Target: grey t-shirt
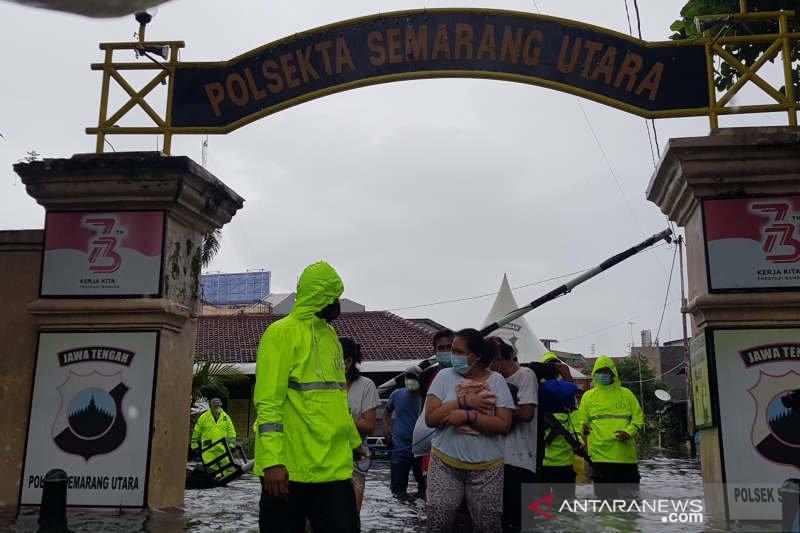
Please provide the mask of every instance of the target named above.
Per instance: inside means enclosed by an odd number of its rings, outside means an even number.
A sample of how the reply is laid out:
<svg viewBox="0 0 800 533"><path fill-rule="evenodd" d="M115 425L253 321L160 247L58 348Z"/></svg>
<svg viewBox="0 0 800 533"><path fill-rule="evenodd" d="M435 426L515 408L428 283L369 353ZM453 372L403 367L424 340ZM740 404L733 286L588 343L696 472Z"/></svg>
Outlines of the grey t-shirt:
<svg viewBox="0 0 800 533"><path fill-rule="evenodd" d="M506 453L505 460L506 464L526 469L532 472L536 472L537 447L537 420L536 415L531 422L514 422L510 432L506 437L505 444ZM534 372L526 367L520 367L516 372L507 378L507 382L518 388L518 405L530 404L538 405L538 381Z"/></svg>
<svg viewBox="0 0 800 533"><path fill-rule="evenodd" d="M484 434L478 435L469 435L457 432L455 426L447 425L436 432L432 439L432 446L448 456L466 463L480 463L494 461L505 456L504 436ZM452 402L457 400L456 385L465 378L451 368L447 368L438 372L429 389L428 394L435 396L444 403ZM496 407L515 409L511 394L504 378L496 372L492 372L487 380L490 390L497 395Z"/></svg>
<svg viewBox="0 0 800 533"><path fill-rule="evenodd" d="M360 418L362 413L380 406L380 399L375 385L373 381L363 376L359 376L351 385L348 394L348 404L351 415L356 419Z"/></svg>

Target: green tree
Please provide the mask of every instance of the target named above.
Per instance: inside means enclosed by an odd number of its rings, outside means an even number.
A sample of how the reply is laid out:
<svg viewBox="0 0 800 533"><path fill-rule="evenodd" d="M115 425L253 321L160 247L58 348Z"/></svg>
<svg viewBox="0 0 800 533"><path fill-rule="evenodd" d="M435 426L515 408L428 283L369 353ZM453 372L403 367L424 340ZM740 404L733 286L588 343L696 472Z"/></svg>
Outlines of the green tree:
<svg viewBox="0 0 800 533"><path fill-rule="evenodd" d="M642 406L645 419L645 427L642 432L639 442L640 450L645 452L650 449L653 439L657 437L659 430L669 426L668 416L659 416L658 411L665 403L655 397L655 389L667 389L666 383L658 379L647 363L647 359L639 355L633 355L619 361L616 365L621 384L632 391Z"/></svg>
<svg viewBox="0 0 800 533"><path fill-rule="evenodd" d="M196 359L192 382L192 406L200 399L209 399L215 397L228 398L230 394L229 387L247 382L248 377L231 364L222 363Z"/></svg>
<svg viewBox="0 0 800 533"><path fill-rule="evenodd" d="M714 15L739 13L739 0L689 0L680 11L681 18L673 22L669 29L674 32L670 38L676 40L698 38L702 36L695 23L695 17L706 15ZM778 21L765 20L741 22L733 21L721 21L709 28L712 36L727 36L761 34L775 34L779 32ZM751 44L727 44L724 48L728 51L746 66L751 66L771 44L770 42ZM800 12L800 0L748 0L748 11L764 11L793 10ZM734 68L723 61L715 72L715 84L718 91L723 92L732 86L740 77L740 73ZM800 77L800 53L796 42L791 54L793 83L796 100L800 93L798 81ZM798 20L789 18L789 30L796 33L800 27ZM780 90L784 92L783 86Z"/></svg>

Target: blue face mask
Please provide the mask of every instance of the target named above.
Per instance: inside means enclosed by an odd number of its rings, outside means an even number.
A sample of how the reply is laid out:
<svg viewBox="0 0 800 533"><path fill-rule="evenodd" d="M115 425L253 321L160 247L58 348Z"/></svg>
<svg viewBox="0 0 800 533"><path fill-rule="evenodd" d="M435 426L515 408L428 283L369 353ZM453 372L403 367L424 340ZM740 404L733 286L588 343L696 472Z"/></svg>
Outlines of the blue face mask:
<svg viewBox="0 0 800 533"><path fill-rule="evenodd" d="M452 364L452 353L448 351L436 351L436 359L439 364L446 367L450 367Z"/></svg>
<svg viewBox="0 0 800 533"><path fill-rule="evenodd" d="M452 367L458 374L463 375L467 373L470 367L467 356L464 356L452 354L451 359L452 363Z"/></svg>
<svg viewBox="0 0 800 533"><path fill-rule="evenodd" d="M613 375L601 373L598 373L595 377L598 383L602 385L608 385L612 383L614 379Z"/></svg>

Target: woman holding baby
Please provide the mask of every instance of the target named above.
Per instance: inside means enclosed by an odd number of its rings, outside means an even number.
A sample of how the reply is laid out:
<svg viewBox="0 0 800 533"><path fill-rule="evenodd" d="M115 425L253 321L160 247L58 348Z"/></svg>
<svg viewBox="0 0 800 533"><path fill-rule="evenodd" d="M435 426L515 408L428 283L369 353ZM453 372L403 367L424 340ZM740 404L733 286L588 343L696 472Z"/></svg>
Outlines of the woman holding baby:
<svg viewBox="0 0 800 533"><path fill-rule="evenodd" d="M425 419L427 426L441 428L433 435L431 458L428 479L427 510L428 530L432 532L450 531L460 503L465 500L471 517L474 531L490 533L502 530L504 466L505 446L503 436L510 430L514 403L505 379L499 374L488 369L495 357L496 348L473 329L464 329L455 334L452 345L452 367L441 370L430 385L425 410Z"/></svg>

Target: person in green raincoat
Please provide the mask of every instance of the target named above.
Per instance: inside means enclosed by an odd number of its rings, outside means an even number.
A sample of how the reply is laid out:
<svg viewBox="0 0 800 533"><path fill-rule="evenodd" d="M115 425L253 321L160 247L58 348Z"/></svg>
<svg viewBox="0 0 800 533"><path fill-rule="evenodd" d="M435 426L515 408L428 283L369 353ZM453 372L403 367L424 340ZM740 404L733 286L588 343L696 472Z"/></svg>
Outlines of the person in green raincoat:
<svg viewBox="0 0 800 533"><path fill-rule="evenodd" d="M208 447L213 443L226 438L229 446L234 446L236 439L236 432L230 417L222 408L222 401L218 398L212 398L209 403L209 409L202 413L195 424L191 439L191 446L196 453L203 449L201 456L204 464L208 464L219 456L228 454L223 443ZM232 473L235 469L231 468L220 471L215 477L219 480ZM230 462L230 457L215 466L221 467Z"/></svg>
<svg viewBox="0 0 800 533"><path fill-rule="evenodd" d="M256 437L254 472L262 478L259 520L260 531L281 532L304 532L306 518L314 530L347 533L360 530L355 496L351 482L354 457L363 442L350 413L342 347L330 323L340 314L339 298L344 288L341 278L328 263L318 262L307 267L298 280L295 304L290 314L269 326L261 339L257 355L254 400L257 415L254 427Z"/></svg>
<svg viewBox="0 0 800 533"><path fill-rule="evenodd" d="M548 486L561 498L570 498L575 496L576 473L573 467L574 459L574 451L562 435L547 427L544 430L543 442L545 446L545 450L539 477L539 482ZM569 432L579 436L582 432L582 426L578 421L578 413L574 410L569 412L559 412L553 413L554 418ZM560 365L565 368L562 362L554 352L550 351L543 355L540 362L555 365ZM576 435L576 440L581 438Z"/></svg>
<svg viewBox="0 0 800 533"><path fill-rule="evenodd" d="M635 395L627 388L621 385L615 364L609 356L602 356L597 359L592 372L594 386L582 396L578 411L579 419L588 435L588 452L592 462L592 476L596 497L601 498L615 498L637 488L640 478L638 467L637 447L635 438L644 426L644 418L642 409Z"/></svg>

